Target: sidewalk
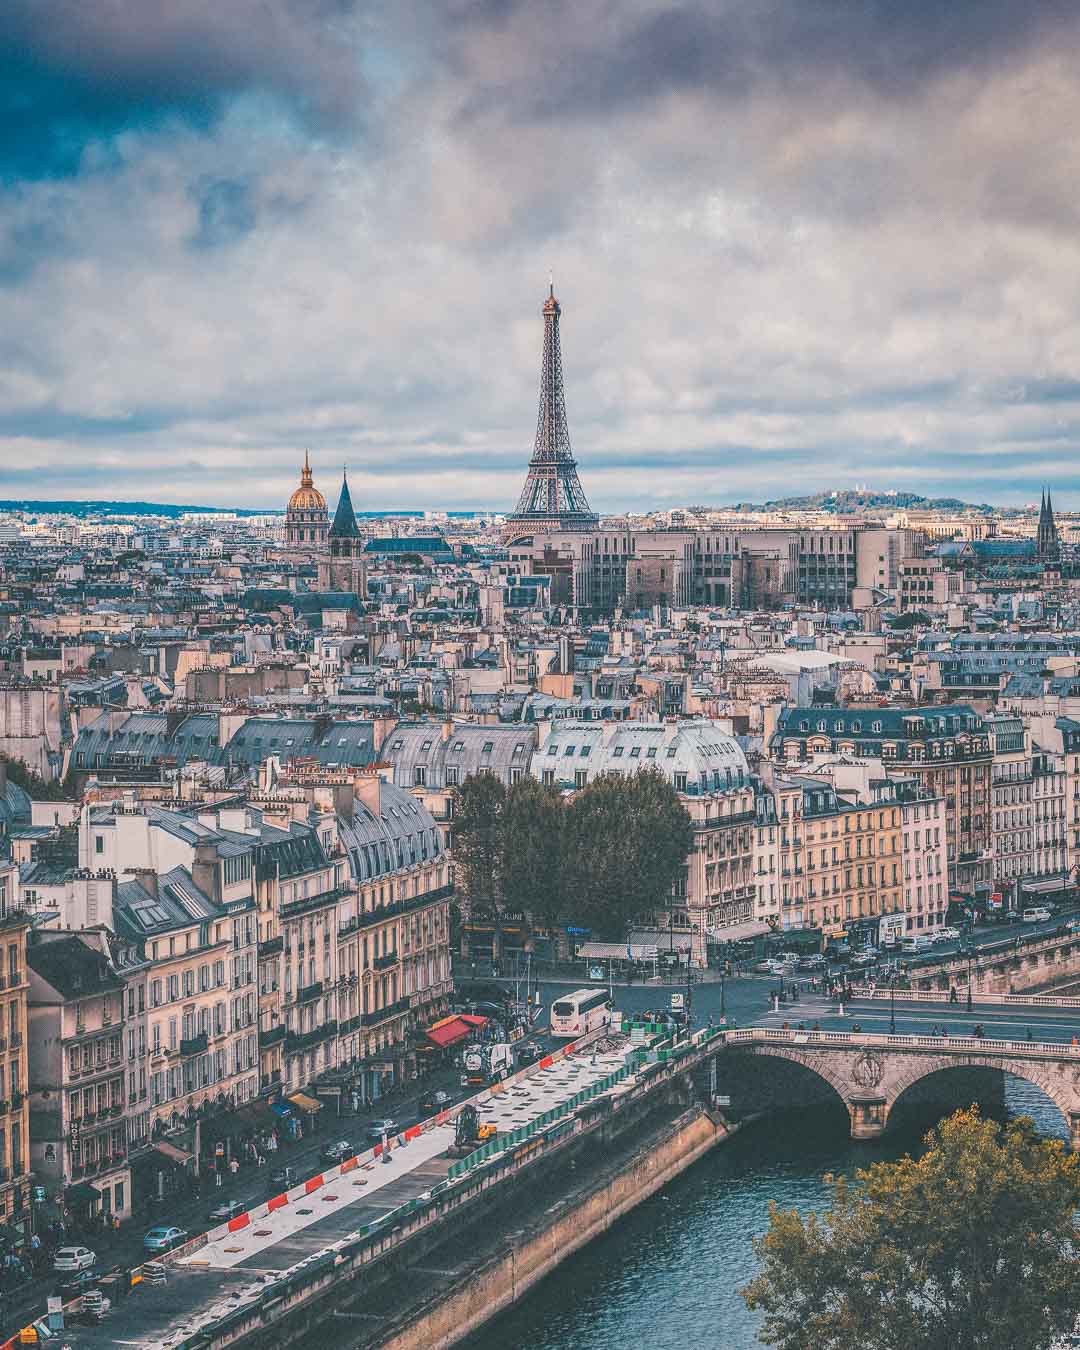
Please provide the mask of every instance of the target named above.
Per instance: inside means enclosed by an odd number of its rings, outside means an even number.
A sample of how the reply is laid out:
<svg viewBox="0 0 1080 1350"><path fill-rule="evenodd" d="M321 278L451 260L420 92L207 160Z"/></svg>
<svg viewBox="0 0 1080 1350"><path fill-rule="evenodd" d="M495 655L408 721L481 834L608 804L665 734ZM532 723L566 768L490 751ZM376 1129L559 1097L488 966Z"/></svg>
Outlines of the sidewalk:
<svg viewBox="0 0 1080 1350"><path fill-rule="evenodd" d="M191 1177L187 1192L167 1197L161 1204L141 1201L132 1217L122 1222L119 1230L90 1228L87 1232L68 1230L66 1244L82 1243L98 1254L97 1266L104 1271L118 1265L130 1269L147 1259L142 1240L149 1228L159 1225L175 1225L194 1235L211 1228L208 1211L227 1201L238 1201L247 1207L267 1200L271 1196L270 1175L277 1166L290 1165L306 1176L320 1169L319 1151L327 1144L342 1138L356 1145L358 1152L367 1146L366 1127L373 1119L390 1116L405 1124L417 1116L420 1097L431 1091L448 1088L460 1096L460 1069L444 1065L419 1082L405 1084L355 1113L333 1114L328 1106L324 1107L319 1129L294 1142L283 1139L262 1167L244 1162L235 1176L225 1174L221 1187ZM4 1293L0 1339L4 1339L46 1312L46 1301L61 1279L48 1266L45 1272Z"/></svg>

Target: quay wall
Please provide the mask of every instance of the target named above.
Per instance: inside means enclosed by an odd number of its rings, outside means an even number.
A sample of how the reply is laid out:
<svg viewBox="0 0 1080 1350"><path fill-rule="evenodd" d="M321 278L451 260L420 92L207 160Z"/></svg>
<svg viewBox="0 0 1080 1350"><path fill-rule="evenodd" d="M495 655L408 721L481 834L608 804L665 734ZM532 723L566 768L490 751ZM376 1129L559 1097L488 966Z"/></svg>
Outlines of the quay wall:
<svg viewBox="0 0 1080 1350"><path fill-rule="evenodd" d="M364 1346L379 1350L447 1350L522 1297L575 1252L609 1229L616 1221L685 1170L738 1127L730 1127L701 1108L690 1108L643 1143L632 1157L606 1168L598 1168L576 1192L555 1204L520 1231L508 1235L503 1246L466 1274L456 1289L406 1312L395 1325L363 1340Z"/></svg>

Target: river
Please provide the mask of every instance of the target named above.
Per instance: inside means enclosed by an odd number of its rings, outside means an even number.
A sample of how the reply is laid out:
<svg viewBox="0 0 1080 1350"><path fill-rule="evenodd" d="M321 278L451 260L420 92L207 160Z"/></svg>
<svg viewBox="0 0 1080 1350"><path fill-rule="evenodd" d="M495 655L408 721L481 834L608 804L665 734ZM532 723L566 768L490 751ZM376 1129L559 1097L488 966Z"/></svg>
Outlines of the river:
<svg viewBox="0 0 1080 1350"><path fill-rule="evenodd" d="M922 1129L870 1143L854 1143L846 1137L846 1113L842 1109L796 1112L753 1124L640 1206L609 1233L579 1252L514 1308L464 1342L466 1350L746 1350L757 1346L758 1317L747 1310L737 1291L758 1269L749 1238L767 1229L769 1201L802 1211L824 1208L827 1192L821 1178L826 1171L852 1173L857 1167L918 1150ZM1060 1115L1035 1087L1007 1077L1005 1099L1010 1114L1031 1114L1044 1132L1064 1139L1067 1133Z"/></svg>

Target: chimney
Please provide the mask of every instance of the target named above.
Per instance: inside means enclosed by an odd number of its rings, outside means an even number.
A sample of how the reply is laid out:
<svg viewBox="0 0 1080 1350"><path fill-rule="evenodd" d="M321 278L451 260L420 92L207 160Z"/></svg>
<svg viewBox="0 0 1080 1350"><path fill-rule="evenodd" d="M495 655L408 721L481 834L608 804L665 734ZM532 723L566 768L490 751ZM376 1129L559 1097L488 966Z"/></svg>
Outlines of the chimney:
<svg viewBox="0 0 1080 1350"><path fill-rule="evenodd" d="M455 725L452 718L447 717L443 722L441 728L441 737L444 742L448 741L454 733Z"/></svg>
<svg viewBox="0 0 1080 1350"><path fill-rule="evenodd" d="M196 846L195 856L191 869L192 878L196 886L217 903L221 903L220 873L216 849L209 843L202 843Z"/></svg>
<svg viewBox="0 0 1080 1350"><path fill-rule="evenodd" d="M136 880L138 880L146 891L156 899L159 897L159 880L157 871L152 868L132 868Z"/></svg>
<svg viewBox="0 0 1080 1350"><path fill-rule="evenodd" d="M382 780L378 772L374 769L361 770L354 778L353 789L355 798L364 804L372 814L377 817L381 816L381 794Z"/></svg>

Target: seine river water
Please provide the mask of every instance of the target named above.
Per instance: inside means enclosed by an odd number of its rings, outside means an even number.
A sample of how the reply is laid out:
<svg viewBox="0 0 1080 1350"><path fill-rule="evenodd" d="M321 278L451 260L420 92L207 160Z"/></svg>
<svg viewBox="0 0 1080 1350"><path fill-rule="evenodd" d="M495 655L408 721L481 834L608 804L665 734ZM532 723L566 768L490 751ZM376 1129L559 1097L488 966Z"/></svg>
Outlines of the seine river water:
<svg viewBox="0 0 1080 1350"><path fill-rule="evenodd" d="M851 1172L867 1163L918 1151L922 1128L871 1143L855 1144L845 1137L846 1112L828 1110L799 1112L750 1125L624 1219L613 1231L572 1257L515 1308L489 1324L466 1343L468 1350L671 1350L747 1350L758 1345L756 1315L749 1313L737 1292L757 1271L749 1238L767 1229L769 1200L802 1210L823 1208L827 1196L821 1177L825 1172ZM1040 1092L1019 1080L1007 1079L1005 1098L1010 1114L1031 1114L1045 1133L1066 1137L1065 1122Z"/></svg>

